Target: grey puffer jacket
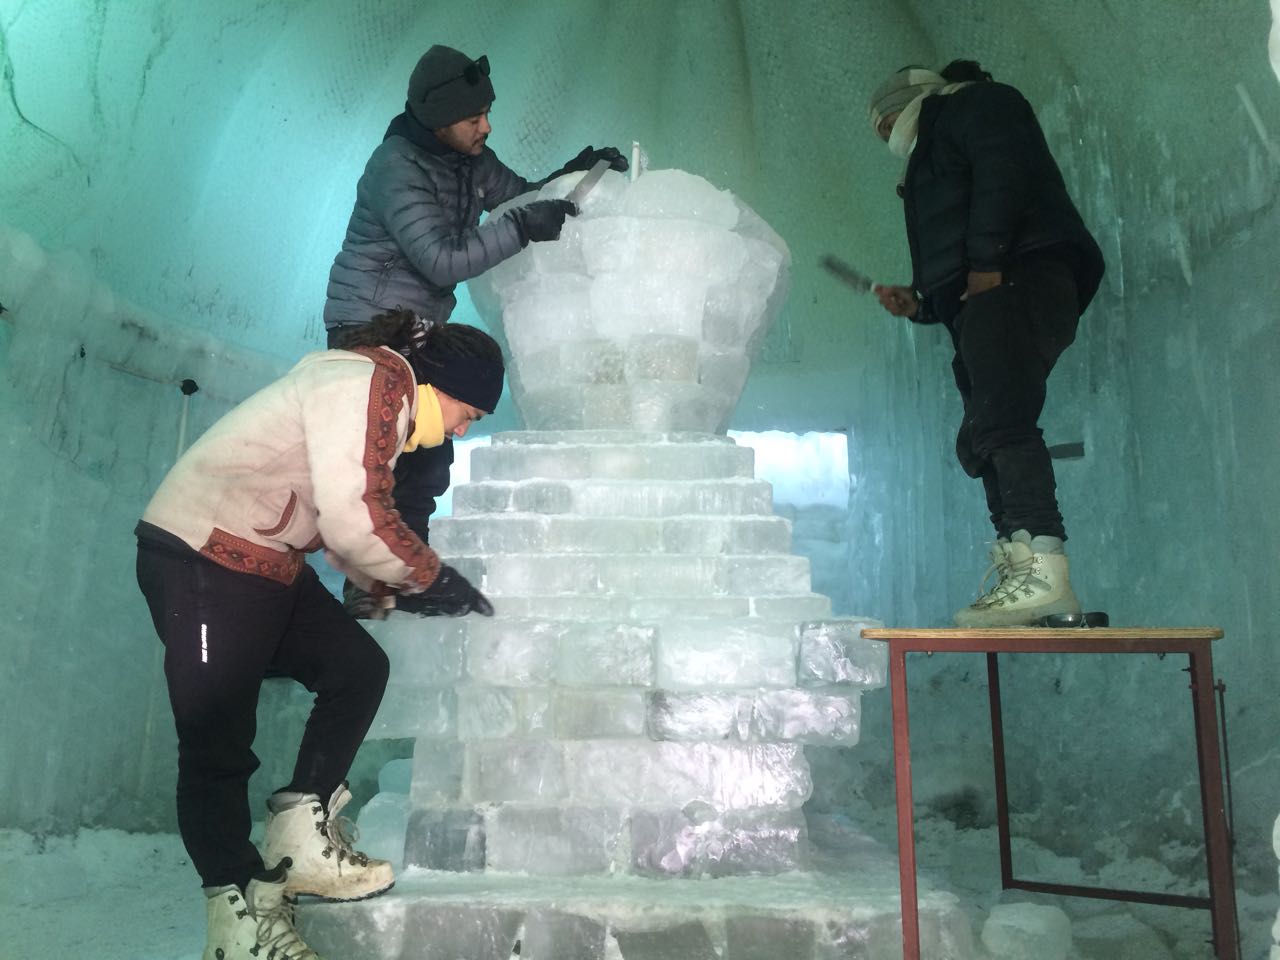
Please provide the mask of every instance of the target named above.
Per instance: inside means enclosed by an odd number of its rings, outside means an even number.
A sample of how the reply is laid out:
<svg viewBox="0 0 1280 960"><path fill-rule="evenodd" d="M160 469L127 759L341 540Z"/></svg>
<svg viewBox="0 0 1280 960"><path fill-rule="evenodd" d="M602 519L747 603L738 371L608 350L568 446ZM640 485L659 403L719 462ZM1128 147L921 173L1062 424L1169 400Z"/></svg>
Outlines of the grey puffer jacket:
<svg viewBox="0 0 1280 960"><path fill-rule="evenodd" d="M453 290L458 282L477 276L518 252L526 242L515 220L507 215L479 224L481 213L536 187L506 167L488 147L475 158L452 150L404 113L393 121L384 140L373 152L357 185L355 205L342 246L331 268L323 317L326 328L365 323L380 313L403 307L430 321L446 321L457 303Z"/></svg>

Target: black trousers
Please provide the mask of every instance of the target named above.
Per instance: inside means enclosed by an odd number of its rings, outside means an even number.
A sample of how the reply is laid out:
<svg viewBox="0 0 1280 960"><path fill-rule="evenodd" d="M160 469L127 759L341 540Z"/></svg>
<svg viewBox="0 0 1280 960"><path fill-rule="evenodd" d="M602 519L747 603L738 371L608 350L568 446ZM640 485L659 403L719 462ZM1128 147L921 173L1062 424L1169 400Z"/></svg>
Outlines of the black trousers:
<svg viewBox="0 0 1280 960"><path fill-rule="evenodd" d="M965 301L948 325L956 348L952 369L964 403L964 413L956 444L957 456L966 473L982 480L991 519L999 537L1024 528L1031 534L1067 538L1056 498L1056 482L1050 456L1037 422L1045 404L1047 379L1060 354L1074 341L1079 317L1076 279L1067 261L1040 257L1009 268L1001 285Z"/></svg>
<svg viewBox="0 0 1280 960"><path fill-rule="evenodd" d="M248 799L248 780L260 763L253 752L260 688L265 677L281 676L293 678L316 695L299 750L291 783L281 789L313 793L326 800L344 779L378 709L388 677L389 659L369 634L346 613L308 565L291 586L261 577L230 571L186 548L139 539L137 578L165 650L164 669L178 737L177 815L181 837L204 886L243 885L264 866L250 839L252 820Z"/></svg>
<svg viewBox="0 0 1280 960"><path fill-rule="evenodd" d="M402 453L393 471L394 483L393 498L405 524L425 542L429 542L429 520L435 510L437 499L448 490L454 454L452 439L447 437L442 445L436 447L420 448L410 453ZM328 329L328 347L333 348L341 341L343 332L359 325L347 324Z"/></svg>

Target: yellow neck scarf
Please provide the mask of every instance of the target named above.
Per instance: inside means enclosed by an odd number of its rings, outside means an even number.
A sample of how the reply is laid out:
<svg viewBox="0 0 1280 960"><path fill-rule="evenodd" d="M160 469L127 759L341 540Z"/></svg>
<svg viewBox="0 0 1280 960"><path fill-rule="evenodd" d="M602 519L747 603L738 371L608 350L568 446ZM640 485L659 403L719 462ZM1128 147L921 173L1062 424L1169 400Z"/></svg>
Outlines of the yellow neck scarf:
<svg viewBox="0 0 1280 960"><path fill-rule="evenodd" d="M443 419L438 399L433 388L427 384L419 384L418 389L418 404L417 415L411 432L404 445L404 452L411 452L421 447L437 447L445 441Z"/></svg>

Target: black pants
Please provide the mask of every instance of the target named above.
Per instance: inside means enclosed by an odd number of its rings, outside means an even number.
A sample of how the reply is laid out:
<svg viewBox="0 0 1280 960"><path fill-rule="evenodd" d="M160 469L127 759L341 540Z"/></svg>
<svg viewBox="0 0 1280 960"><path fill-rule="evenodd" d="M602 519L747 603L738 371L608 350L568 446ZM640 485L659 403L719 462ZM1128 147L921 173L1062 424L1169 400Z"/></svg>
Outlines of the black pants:
<svg viewBox="0 0 1280 960"><path fill-rule="evenodd" d="M959 461L969 475L982 480L991 519L999 537L1023 529L1034 535L1066 536L1056 497L1056 483L1051 461L1038 421L1045 402L1047 378L1063 350L1073 342L1078 324L1078 297L1074 275L1068 263L1054 259L1040 258L1009 268L1000 286L967 300L948 325L957 349L952 368L965 406L956 446Z"/></svg>
<svg viewBox="0 0 1280 960"><path fill-rule="evenodd" d="M178 737L177 815L181 837L204 886L243 885L264 866L250 839L252 820L248 799L248 780L260 763L252 750L260 688L265 677L289 676L316 694L288 789L328 798L345 778L381 701L389 673L388 658L369 634L346 613L308 565L289 587L263 577L230 571L186 548L139 538L137 577L165 651L164 669Z"/></svg>
<svg viewBox="0 0 1280 960"><path fill-rule="evenodd" d="M447 491L450 485L450 469L454 460L453 439L447 438L440 446L415 450L411 453L402 453L393 471L394 483L393 498L405 524L425 542L429 542L429 520L435 510L437 499ZM359 325L346 324L328 329L328 347L333 348L341 341L343 332Z"/></svg>

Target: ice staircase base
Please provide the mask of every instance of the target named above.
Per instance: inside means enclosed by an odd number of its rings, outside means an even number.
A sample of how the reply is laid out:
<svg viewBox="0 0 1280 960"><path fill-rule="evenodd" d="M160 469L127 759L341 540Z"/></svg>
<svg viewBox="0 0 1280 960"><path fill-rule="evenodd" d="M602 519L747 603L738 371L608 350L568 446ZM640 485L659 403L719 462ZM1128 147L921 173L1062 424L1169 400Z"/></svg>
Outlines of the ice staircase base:
<svg viewBox="0 0 1280 960"><path fill-rule="evenodd" d="M322 957L349 960L897 960L902 956L901 919L896 857L870 838L845 836L838 851L818 852L821 868L772 876L738 876L692 881L634 877L556 877L488 872L456 873L409 868L400 875L393 891L360 903L336 904L303 901L298 910L298 927L309 945ZM977 955L969 920L952 894L922 888L919 896L922 956L931 960L971 960Z"/></svg>

